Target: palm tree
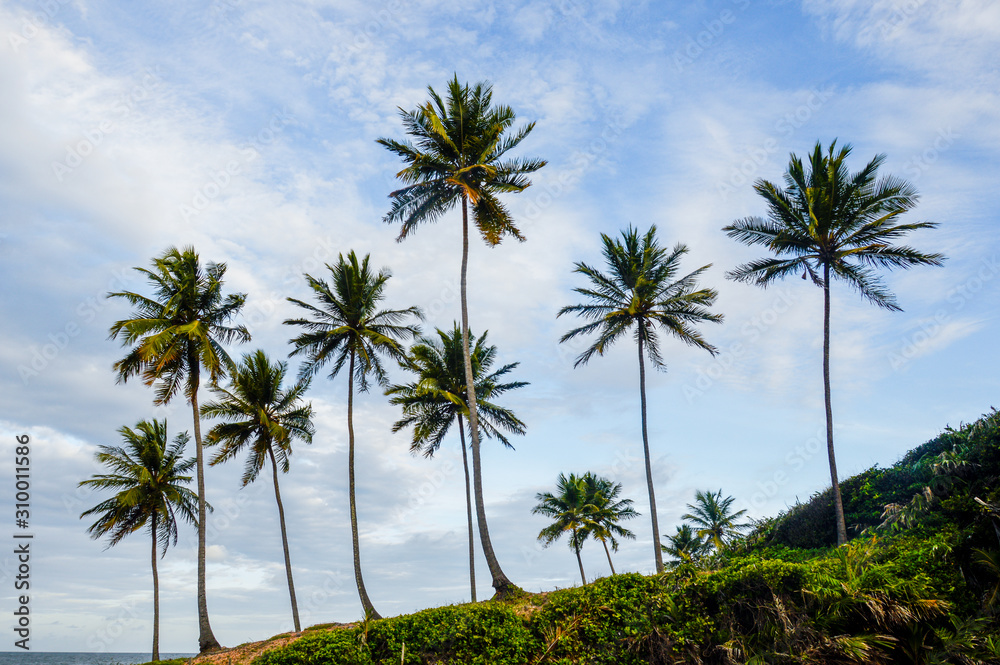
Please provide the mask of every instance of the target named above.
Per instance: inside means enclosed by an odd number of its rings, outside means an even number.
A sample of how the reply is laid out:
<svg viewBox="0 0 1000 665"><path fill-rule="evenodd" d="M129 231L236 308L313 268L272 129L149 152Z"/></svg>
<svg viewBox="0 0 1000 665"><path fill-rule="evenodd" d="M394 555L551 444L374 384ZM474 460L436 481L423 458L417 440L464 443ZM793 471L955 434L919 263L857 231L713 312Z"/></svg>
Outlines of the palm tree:
<svg viewBox="0 0 1000 665"><path fill-rule="evenodd" d="M721 552L732 538L750 526L749 524L736 522L746 514L746 510L731 512L731 507L736 498L729 496L723 499L721 489L714 493L707 491L696 491L695 504L686 504L691 512L682 515L682 519L686 520L696 527L700 527L697 532L698 538L704 539L714 547L716 551Z"/></svg>
<svg viewBox="0 0 1000 665"><path fill-rule="evenodd" d="M877 155L859 172L850 174L845 163L852 146L844 145L837 153L834 139L826 155L817 141L807 167L792 153L785 177L785 189L763 179L756 180L755 189L767 202L767 218L751 217L738 220L722 229L731 237L746 245L763 245L776 256L744 264L727 273L727 278L766 287L779 278L799 273L824 290L824 311L823 374L825 397L827 446L837 525L838 545L847 543L846 526L835 459L829 361L830 355L830 278L843 279L874 305L891 310L902 310L876 274L875 268L909 268L916 265L941 265L944 258L941 254L925 254L906 246L895 246L890 243L913 230L936 227L932 222L897 223L897 217L915 206L919 198L914 188L904 180L890 176L878 178L877 173L886 155Z"/></svg>
<svg viewBox="0 0 1000 665"><path fill-rule="evenodd" d="M147 386L156 385L154 404L167 404L182 388L193 412L197 467L198 517L198 581L199 652L221 648L212 631L208 616L205 575L206 567L206 507L202 437L197 396L202 368L208 372L211 384L216 384L233 364L222 344L250 341L250 334L243 325L233 327L225 325L239 313L245 302L246 294L222 295L222 288L226 267L224 263L209 263L203 270L193 246L180 251L172 247L152 262L152 269L134 268L146 276L155 293L154 298L127 291L111 293L107 296L124 298L134 309L131 318L116 322L110 329L110 338L115 339L121 336L123 346L132 346L127 355L113 365L119 384L139 375Z"/></svg>
<svg viewBox="0 0 1000 665"><path fill-rule="evenodd" d="M697 561L702 555L706 553L710 545L691 529L691 525L685 524L678 527L675 536L665 536L670 545L661 545L663 552L671 556L673 560L667 563L667 567L674 568L683 563L692 563Z"/></svg>
<svg viewBox="0 0 1000 665"><path fill-rule="evenodd" d="M714 355L717 349L705 341L694 325L703 322L721 322L723 317L708 310L719 294L713 289L697 289L696 280L710 265L704 266L683 277L677 278L680 259L688 250L684 244L678 244L669 252L659 246L654 225L640 238L639 231L630 226L618 241L602 233L603 252L610 274L604 274L582 262L576 264L575 271L589 278L592 287L573 289L588 299L588 303L562 307L557 316L573 312L590 322L563 335L560 343L596 331L598 339L577 358L574 367L587 363L595 353L600 356L625 333L632 331L638 347L641 423L656 568L658 574L663 568L648 440L644 358L648 357L655 368L666 369L660 352L657 328L661 328L687 344L705 349Z"/></svg>
<svg viewBox="0 0 1000 665"><path fill-rule="evenodd" d="M289 471L289 457L292 453L291 443L295 438L310 444L314 433L311 404L301 404L302 397L311 382L306 377L285 390L281 388L287 369L286 362L271 363L263 350L251 354L245 354L240 365L234 370L230 389L212 388L219 400L204 405L201 410L202 417L223 419L228 422L216 424L208 434L206 445L222 445L210 463L214 466L232 459L244 451L249 452L240 484L242 488L254 481L268 459L271 464L294 627L296 634L301 630L294 587L283 507L279 490L278 469L285 473Z"/></svg>
<svg viewBox="0 0 1000 665"><path fill-rule="evenodd" d="M596 506L588 502L593 497L588 491L587 482L584 477L571 474L567 477L561 472L557 480L557 493L537 493L536 498L539 502L532 510L532 514L539 514L552 518L554 522L540 531L538 538L546 547L566 533L570 533L569 545L576 555L583 585L587 585L581 555L582 544L590 533L589 529L595 522Z"/></svg>
<svg viewBox="0 0 1000 665"><path fill-rule="evenodd" d="M422 452L425 457L433 456L453 424L457 425L462 451L467 503L471 600L476 603L474 540L470 478L466 450L464 421L468 418L461 330L456 322L450 334L437 329L439 341L424 337L410 349L410 369L419 376L417 382L392 386L386 390L392 404L402 406L404 417L393 425L393 433L413 425L412 453ZM478 400L480 432L488 437L496 437L505 447L514 448L503 432L521 435L525 434L525 424L509 410L492 403L495 397L529 384L525 382L500 383L501 378L517 367L519 363L508 364L487 375L496 358L497 348L486 343L487 333L478 338L471 334L473 345L471 353L476 396Z"/></svg>
<svg viewBox="0 0 1000 665"><path fill-rule="evenodd" d="M96 475L78 485L103 490L116 490L115 495L81 514L81 518L97 514L97 520L87 529L93 539L109 536L108 547L116 545L130 534L147 527L151 537L151 558L154 614L153 621L152 661L159 661L159 591L157 565L157 547L161 548L163 557L170 543L177 545L177 516L191 523L197 523L197 496L186 486L192 479L187 473L197 464L194 458L183 459L182 455L189 438L186 432L176 436L168 447L166 421L138 421L135 430L125 426L118 430L124 442L124 447L100 446L95 458L110 469L111 473Z"/></svg>
<svg viewBox="0 0 1000 665"><path fill-rule="evenodd" d="M405 129L414 142L379 138L378 142L402 158L406 165L396 176L407 186L390 194L393 205L383 221L403 223L397 241L403 240L421 223L434 221L460 203L462 212L462 255L460 290L463 350L470 426L474 489L480 536L497 595L502 598L515 588L501 568L491 544L483 500L477 399L469 343L467 280L469 237L469 208L471 204L473 221L488 246L496 246L507 235L524 240L509 211L498 198L500 194L521 192L531 184L526 175L545 166L545 161L534 159L504 159L506 153L517 146L533 129L534 122L508 134L516 114L507 106L493 106L491 85L482 81L473 87L460 84L456 75L449 83L446 102L429 86L430 100L413 111L399 110Z"/></svg>
<svg viewBox="0 0 1000 665"><path fill-rule="evenodd" d="M619 525L618 522L638 517L639 513L632 507L633 501L629 499L619 499L623 486L606 478L587 473L583 476L588 496L588 503L594 506L595 512L592 518L592 524L587 527L587 535L599 540L605 549L612 575L616 574L608 547L609 540L613 550L617 552L619 547L617 537L635 539L635 534L630 530Z"/></svg>
<svg viewBox="0 0 1000 665"><path fill-rule="evenodd" d="M315 306L294 298L287 299L305 310L313 317L285 320L284 324L301 326L307 331L289 341L294 347L290 355L305 355L307 359L300 370L300 378L314 376L329 360L334 361L328 378L334 379L346 364L348 368L348 395L347 420L349 439L348 471L350 512L355 575L360 597L366 617L381 618L369 599L362 577L355 492L353 405L354 386L364 393L369 389L368 377L373 376L379 385L387 385L387 378L380 355L405 363L406 353L398 340L417 337L419 328L403 323L410 317L423 318L420 310L415 307L399 310L378 310L385 286L391 274L386 268L375 274L369 264L369 254L360 263L353 249L346 257L339 255L337 265L326 264L332 276L332 284L305 274L306 280L319 306Z"/></svg>

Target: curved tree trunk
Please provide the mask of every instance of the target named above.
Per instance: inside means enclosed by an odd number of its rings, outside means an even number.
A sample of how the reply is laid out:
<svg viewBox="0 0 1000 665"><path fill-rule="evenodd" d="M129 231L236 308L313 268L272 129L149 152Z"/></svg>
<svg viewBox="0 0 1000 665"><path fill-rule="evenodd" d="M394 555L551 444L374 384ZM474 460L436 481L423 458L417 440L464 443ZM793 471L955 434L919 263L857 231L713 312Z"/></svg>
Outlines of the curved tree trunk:
<svg viewBox="0 0 1000 665"><path fill-rule="evenodd" d="M160 660L159 651L159 594L157 564L157 527L156 520L157 516L155 512L152 515L152 547L151 558L153 585L153 603L154 607L153 620L152 661L156 661Z"/></svg>
<svg viewBox="0 0 1000 665"><path fill-rule="evenodd" d="M503 598L516 587L505 575L495 555L489 535L482 489L482 479L477 404L469 344L467 293L467 273L469 244L467 199L463 195L462 206L463 237L460 298L461 302L463 354L469 414L473 471L473 483L480 537L485 556L492 578L492 584L498 598Z"/></svg>
<svg viewBox="0 0 1000 665"><path fill-rule="evenodd" d="M462 450L463 464L465 476L465 487L467 503L468 536L469 544L470 584L471 590L471 602L477 602L476 591L474 535L473 526L472 506L469 471L466 450L463 421L461 415L457 415Z"/></svg>
<svg viewBox="0 0 1000 665"><path fill-rule="evenodd" d="M647 427L647 412L645 388L645 377L642 336L638 340L638 350L640 385L641 413L641 421L646 475L650 509L656 570L657 573L662 573L664 569L660 544L660 538L655 500Z"/></svg>
<svg viewBox="0 0 1000 665"><path fill-rule="evenodd" d="M573 548L575 552L578 563L582 581L584 587L587 583L585 576L579 544L576 542L577 538L577 531L574 527L573 532Z"/></svg>
<svg viewBox="0 0 1000 665"><path fill-rule="evenodd" d="M616 571L615 571L608 547L606 541L602 539L602 546L603 544L608 559L609 565L611 569L612 575L616 575Z"/></svg>
<svg viewBox="0 0 1000 665"><path fill-rule="evenodd" d="M278 509L287 580L293 618L294 630L296 633L301 632L300 623L294 587L286 529L283 506L280 496L278 481L278 474L276 461L273 449L269 447L268 451L272 465L275 496Z"/></svg>
<svg viewBox="0 0 1000 665"><path fill-rule="evenodd" d="M366 615L376 619L382 618L375 609L368 596L363 580L361 568L357 514L356 510L354 461L355 457L355 441L353 423L353 388L355 365L355 354L353 348L350 354L349 375L348 410L349 456L349 500L355 577L361 602Z"/></svg>
<svg viewBox="0 0 1000 665"><path fill-rule="evenodd" d="M829 265L824 263L824 333L823 366L826 420L827 445L835 510L838 546L847 543L846 524L836 464L834 447L830 371L830 312Z"/></svg>
<svg viewBox="0 0 1000 665"><path fill-rule="evenodd" d="M199 631L199 654L222 648L213 633L209 620L207 605L206 582L206 509L203 444L200 425L200 416L197 395L200 382L198 360L193 351L189 351L188 358L190 373L190 401L192 406L194 419L194 435L196 446L196 455L198 502L198 518L197 581L197 596Z"/></svg>

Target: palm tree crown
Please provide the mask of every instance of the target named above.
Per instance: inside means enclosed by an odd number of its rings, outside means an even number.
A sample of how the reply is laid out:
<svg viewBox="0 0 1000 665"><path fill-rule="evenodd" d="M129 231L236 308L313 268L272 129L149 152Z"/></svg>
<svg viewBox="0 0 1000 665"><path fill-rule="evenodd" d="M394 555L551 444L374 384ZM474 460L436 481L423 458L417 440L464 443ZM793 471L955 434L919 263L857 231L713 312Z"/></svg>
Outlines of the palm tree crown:
<svg viewBox="0 0 1000 665"><path fill-rule="evenodd" d="M583 584L587 584L580 553L584 540L589 533L588 528L595 523L594 516L598 508L589 501L594 497L588 492L587 483L583 476L560 474L557 480L556 493L545 492L536 494L536 498L539 503L532 509L532 514L539 514L554 519L553 523L543 528L539 533L538 538L546 547L566 533L570 533L569 546L576 554Z"/></svg>
<svg viewBox="0 0 1000 665"><path fill-rule="evenodd" d="M835 458L830 373L830 278L844 280L873 304L891 310L900 310L893 294L886 288L876 273L877 268L908 268L918 265L941 265L944 258L940 253L924 254L910 247L890 244L911 231L937 226L930 222L899 223L897 218L917 204L918 196L914 188L904 180L890 176L878 178L877 172L886 157L878 154L859 172L850 174L845 162L851 151L849 143L837 151L835 139L825 155L820 142L816 143L807 168L799 157L792 155L785 175L785 189L763 179L755 182L755 190L767 201L767 218L750 217L739 220L722 229L731 237L747 245L763 245L775 255L739 266L726 274L731 279L765 287L781 277L799 273L824 290L824 327L823 366L828 456L835 513L838 545L847 543L846 524Z"/></svg>
<svg viewBox="0 0 1000 665"><path fill-rule="evenodd" d="M231 386L227 389L219 387L213 388L218 400L202 406L202 416L220 418L227 422L218 423L208 434L207 445L219 445L220 449L209 464L214 466L232 459L244 451L248 452L241 483L245 486L254 481L268 458L271 463L293 619L295 632L301 630L292 574L284 514L278 482L278 469L287 474L294 438L311 444L314 431L311 405L300 403L311 380L304 378L286 390L281 387L288 367L286 362L271 363L262 349L245 356L233 373Z"/></svg>
<svg viewBox="0 0 1000 665"><path fill-rule="evenodd" d="M668 562L667 567L674 568L683 563L694 563L711 548L711 544L702 539L687 523L678 527L675 536L665 536L670 545L665 544L661 546L664 552L672 557L672 561Z"/></svg>
<svg viewBox="0 0 1000 665"><path fill-rule="evenodd" d="M707 491L696 491L695 503L686 505L691 512L682 515L682 519L689 521L694 527L698 528L697 533L698 538L705 539L715 547L716 551L723 551L731 539L750 526L746 523L741 523L737 521L746 514L746 510L732 511L731 507L736 498L729 496L723 499L721 489L714 493Z"/></svg>
<svg viewBox="0 0 1000 665"><path fill-rule="evenodd" d="M108 547L116 545L130 534L147 527L151 537L151 561L154 585L154 626L152 660L158 660L159 614L158 580L156 563L158 546L164 556L169 545L176 544L178 537L177 522L179 517L193 524L197 524L197 495L186 486L193 478L187 474L197 464L194 458L183 459L182 455L189 439L187 433L180 433L168 446L166 421L142 421L133 428L123 427L118 430L125 446L100 446L95 459L110 469L111 473L96 475L78 484L82 487L116 491L115 495L81 514L81 518L97 514L97 519L87 530L94 539L108 536Z"/></svg>
<svg viewBox="0 0 1000 665"><path fill-rule="evenodd" d="M388 223L403 222L398 240L407 237L419 223L434 221L461 202L471 204L474 223L487 243L496 246L506 234L524 240L509 212L496 195L522 191L531 185L526 175L543 167L547 162L536 159L503 159L535 128L532 122L509 134L516 116L511 107L492 104L492 86L483 81L472 87L460 84L457 75L449 82L446 101L429 86L430 100L413 111L399 110L406 131L413 139L404 141L382 138L376 141L403 159L406 167L395 175L408 186L391 193L392 207L383 220Z"/></svg>
<svg viewBox="0 0 1000 665"><path fill-rule="evenodd" d="M302 326L307 331L291 340L294 348L290 355L305 355L307 359L300 369L300 378L312 376L326 363L332 361L332 367L329 375L332 380L346 365L348 369L348 484L355 576L361 603L367 617L380 618L367 594L362 576L355 490L355 438L353 424L353 391L356 384L361 391L368 391L370 374L382 386L388 382L380 357L385 355L405 364L406 355L400 340L417 337L419 328L404 322L411 317L421 318L421 311L415 307L399 310L378 310L390 273L384 269L376 273L370 268L368 254L361 262L352 250L346 258L341 254L336 265L327 265L332 277L332 284L305 274L319 307L293 298L287 299L309 312L313 318L289 319L284 324Z"/></svg>
<svg viewBox="0 0 1000 665"><path fill-rule="evenodd" d="M641 422L656 570L662 573L663 567L647 429L644 362L647 357L658 369L666 368L660 350L659 327L687 344L705 349L714 355L717 350L703 338L695 326L704 322L721 322L723 317L708 310L719 294L712 288L697 288L697 278L711 266L706 265L684 276L678 276L680 260L689 249L680 243L669 252L657 244L655 224L641 238L638 230L630 226L618 241L603 233L604 256L609 272L605 274L582 262L576 264L575 271L587 277L591 286L573 290L587 298L588 302L561 308L557 316L574 313L590 322L564 334L559 342L566 342L579 336L596 333L597 339L577 358L574 367L585 364L596 354L602 356L614 342L631 330L637 345L639 366Z"/></svg>
<svg viewBox="0 0 1000 665"><path fill-rule="evenodd" d="M585 538L591 536L601 542L605 550L612 573L616 574L608 547L610 541L612 551L618 552L619 547L618 538L635 539L635 534L630 530L621 526L618 522L638 517L639 513L632 507L633 500L619 498L622 490L622 483L614 483L606 478L586 473L583 478L588 496L588 503L594 507L594 513L590 523L586 528Z"/></svg>

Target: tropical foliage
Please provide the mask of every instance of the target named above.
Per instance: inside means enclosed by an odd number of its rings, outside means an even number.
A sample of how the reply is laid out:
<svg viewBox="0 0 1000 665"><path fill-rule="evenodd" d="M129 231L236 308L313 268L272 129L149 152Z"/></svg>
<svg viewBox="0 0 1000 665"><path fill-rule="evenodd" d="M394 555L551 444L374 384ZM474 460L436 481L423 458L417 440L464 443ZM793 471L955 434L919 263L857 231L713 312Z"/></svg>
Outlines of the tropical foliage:
<svg viewBox="0 0 1000 665"><path fill-rule="evenodd" d="M449 83L445 100L429 86L430 100L413 111L399 109L405 130L412 140L400 141L381 137L378 142L401 158L406 165L396 176L407 186L391 193L392 206L383 221L402 224L398 240L406 238L419 224L434 221L460 204L462 213L462 250L460 288L462 341L473 466L473 485L481 541L497 594L503 596L516 590L501 568L490 539L483 498L477 396L470 349L467 285L469 239L469 207L472 206L472 221L489 247L498 245L506 235L525 240L499 195L523 192L531 184L527 176L546 165L544 160L511 158L508 154L534 129L534 122L512 131L516 116L511 107L493 104L491 85L484 82L472 86L460 84L456 74Z"/></svg>
<svg viewBox="0 0 1000 665"><path fill-rule="evenodd" d="M202 416L226 421L214 426L208 434L206 445L220 447L209 464L214 466L232 459L243 453L248 453L240 486L244 487L255 480L267 461L271 464L294 627L296 632L301 630L293 580L283 506L279 490L278 469L287 474L289 467L289 457L292 453L292 441L298 439L311 444L314 431L311 405L302 404L302 398L309 385L309 378L304 378L286 390L281 387L288 367L284 362L272 363L262 350L244 356L240 365L234 370L230 388L214 387L216 401L205 404L201 410Z"/></svg>
<svg viewBox="0 0 1000 665"><path fill-rule="evenodd" d="M601 356L626 333L631 333L637 343L639 375L641 426L656 569L662 573L663 567L648 434L644 363L646 358L658 369L666 369L660 347L660 329L687 344L707 350L714 355L717 350L703 338L695 326L704 322L721 322L723 317L710 311L718 294L714 289L697 289L697 280L710 264L680 277L680 260L689 249L679 242L670 252L660 246L656 236L656 228L653 224L644 235L630 226L618 240L602 233L603 252L608 274L581 262L576 264L575 272L584 275L589 281L589 287L578 287L573 290L587 299L585 303L563 307L556 316L573 313L590 322L565 333L559 342L567 342L581 335L597 334L597 339L579 355L574 366L585 364L596 354Z"/></svg>
<svg viewBox="0 0 1000 665"><path fill-rule="evenodd" d="M475 556L470 478L466 450L464 422L468 422L468 412L461 330L456 323L450 333L437 329L438 339L424 338L411 347L407 368L417 375L418 381L390 386L386 391L391 403L402 407L403 417L393 425L392 432L413 426L411 452L429 457L435 454L454 423L459 433L465 479L468 528L471 601L476 602ZM525 424L511 411L492 401L507 392L528 385L525 381L503 382L502 378L517 367L518 363L507 364L490 373L497 354L496 347L487 344L487 332L480 337L470 336L473 346L470 353L478 398L480 434L490 438L495 438L508 448L514 448L505 434L525 434Z"/></svg>
<svg viewBox="0 0 1000 665"><path fill-rule="evenodd" d="M219 647L209 622L206 591L206 507L203 450L198 403L201 369L206 371L212 384L219 383L233 363L223 346L228 343L249 341L251 335L243 325L227 325L242 309L246 298L244 294L222 295L223 280L227 268L225 264L210 263L203 267L193 247L178 250L172 247L153 261L151 269L134 268L146 277L154 292L153 298L127 291L110 293L109 298L122 298L134 308L131 318L116 322L110 329L110 336L131 347L125 357L114 364L118 382L123 383L138 375L147 386L156 386L154 404L166 404L182 389L192 408L196 449L198 512L198 582L199 650L205 652Z"/></svg>
<svg viewBox="0 0 1000 665"><path fill-rule="evenodd" d="M135 428L123 427L118 430L125 446L100 446L94 458L111 471L78 483L82 487L115 491L115 495L82 513L80 517L97 516L96 520L87 530L94 539L108 537L108 548L116 545L129 535L146 527L151 537L151 563L153 583L153 619L152 660L159 660L159 581L157 567L157 549L164 557L169 546L178 542L177 518L193 523L197 522L197 496L186 486L192 479L187 473L197 464L193 458L182 458L189 438L186 432L178 434L169 445L166 421L138 421Z"/></svg>
<svg viewBox="0 0 1000 665"><path fill-rule="evenodd" d="M878 171L886 155L876 155L860 172L850 173L845 162L851 151L849 143L838 150L834 140L825 155L818 141L806 166L800 158L792 154L785 176L785 189L760 178L754 188L767 204L767 218L751 217L738 220L722 229L731 237L747 245L765 247L775 255L739 266L726 274L729 278L766 287L778 279L800 273L803 279L808 278L824 292L824 319L823 372L826 414L826 432L838 544L847 542L846 523L835 458L830 377L830 279L844 280L869 302L888 310L901 310L895 298L878 277L876 269L908 268L920 265L941 265L944 257L939 253L924 254L911 247L891 244L912 231L937 226L930 222L899 223L898 218L917 204L918 196L914 188L904 180L890 176L878 177Z"/></svg>
<svg viewBox="0 0 1000 665"><path fill-rule="evenodd" d="M356 501L355 464L355 438L353 422L353 399L355 386L364 393L369 387L369 377L373 377L379 385L387 385L388 379L381 358L386 357L403 363L406 357L401 341L418 336L420 329L406 321L423 316L418 308L379 310L386 284L391 274L386 268L374 273L368 254L361 261L352 250L346 258L341 254L336 265L326 265L331 274L331 283L306 275L306 279L318 306L293 298L287 299L306 311L311 318L288 319L283 323L303 327L306 331L289 341L294 347L290 355L302 355L307 358L300 371L300 379L312 376L328 363L333 362L329 377L333 380L346 365L348 382L347 421L349 440L348 465L348 483L355 579L365 615L379 616L367 594L362 575Z"/></svg>

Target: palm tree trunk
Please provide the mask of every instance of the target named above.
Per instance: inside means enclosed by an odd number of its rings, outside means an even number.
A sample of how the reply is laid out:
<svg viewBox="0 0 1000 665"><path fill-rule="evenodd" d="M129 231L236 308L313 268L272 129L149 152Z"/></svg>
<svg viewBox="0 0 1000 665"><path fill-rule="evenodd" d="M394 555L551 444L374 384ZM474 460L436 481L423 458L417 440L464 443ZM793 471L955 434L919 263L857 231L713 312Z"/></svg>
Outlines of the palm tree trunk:
<svg viewBox="0 0 1000 665"><path fill-rule="evenodd" d="M153 606L154 604L153 627L152 654L151 661L157 661L160 659L158 646L159 642L159 594L157 564L157 536L156 513L152 513L152 524L151 528L152 536L152 547L151 558L153 585Z"/></svg>
<svg viewBox="0 0 1000 665"><path fill-rule="evenodd" d="M355 365L355 353L352 347L350 355L349 373L348 412L347 418L349 438L349 497L354 566L356 581L360 598L366 617L377 619L381 618L368 597L363 580L361 568L359 545L358 523L356 510L354 461L355 455L355 440L353 424L353 388Z"/></svg>
<svg viewBox="0 0 1000 665"><path fill-rule="evenodd" d="M511 590L516 588L503 572L493 550L487 525L482 488L482 479L477 404L469 344L467 293L467 274L469 245L467 200L463 195L462 206L463 236L460 295L461 305L463 354L469 414L473 468L473 483L480 537L485 556L492 578L492 584L498 598L505 598Z"/></svg>
<svg viewBox="0 0 1000 665"><path fill-rule="evenodd" d="M222 648L213 633L208 617L206 586L206 509L203 444L200 425L200 416L197 395L200 383L198 358L192 350L188 351L188 365L190 372L190 401L192 406L194 423L194 434L196 445L196 454L198 507L197 593L198 616L199 626L199 654Z"/></svg>
<svg viewBox="0 0 1000 665"><path fill-rule="evenodd" d="M470 584L471 590L471 602L476 602L475 556L471 493L470 486L470 480L464 433L463 421L461 415L457 415L458 425L461 442L465 480L465 487L467 503L468 536L469 544Z"/></svg>
<svg viewBox="0 0 1000 665"><path fill-rule="evenodd" d="M656 508L647 429L647 410L645 388L645 376L643 350L643 340L640 334L638 341L638 351L640 382L641 422L647 484L649 500L656 570L657 573L662 573L664 569L660 544L660 538Z"/></svg>
<svg viewBox="0 0 1000 665"><path fill-rule="evenodd" d="M609 565L611 569L612 575L617 575L613 565L609 550L607 546L606 540L602 540L602 546L603 544L608 559Z"/></svg>
<svg viewBox="0 0 1000 665"><path fill-rule="evenodd" d="M830 313L829 264L824 264L824 333L823 366L825 398L827 444L836 519L838 546L847 543L846 524L836 465L833 435L833 424L830 373Z"/></svg>
<svg viewBox="0 0 1000 665"><path fill-rule="evenodd" d="M273 449L269 447L268 451L272 465L275 496L278 509L287 580L289 591L293 618L294 630L297 633L301 631L300 623L294 587L287 536L283 507L279 491L277 466Z"/></svg>
<svg viewBox="0 0 1000 665"><path fill-rule="evenodd" d="M576 542L577 536L577 531L574 527L573 532L573 548L575 552L578 563L582 581L583 586L587 584L585 576L579 544Z"/></svg>

